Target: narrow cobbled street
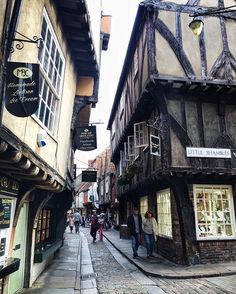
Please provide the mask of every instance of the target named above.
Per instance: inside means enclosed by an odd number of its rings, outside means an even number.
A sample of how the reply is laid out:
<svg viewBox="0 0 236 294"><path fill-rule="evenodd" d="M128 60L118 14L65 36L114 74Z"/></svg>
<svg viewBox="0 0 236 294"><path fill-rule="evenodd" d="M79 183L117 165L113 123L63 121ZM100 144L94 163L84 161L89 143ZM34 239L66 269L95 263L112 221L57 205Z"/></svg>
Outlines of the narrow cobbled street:
<svg viewBox="0 0 236 294"><path fill-rule="evenodd" d="M132 271L137 271L134 266L130 264L130 268L126 268L122 266L117 261L108 248L112 246L104 239L103 242L99 241L93 243L90 235L89 234L89 230L90 229L86 228L81 230L85 235L88 240L89 247L92 259L93 266L97 282L97 286L99 294L121 294L125 293L140 294L148 293L136 279L132 275ZM120 263L122 260L120 258Z"/></svg>
<svg viewBox="0 0 236 294"><path fill-rule="evenodd" d="M155 294L167 293L168 294L206 294L224 294L235 293L232 286L232 291L225 290L233 283L234 276L217 278L185 279L171 279L151 277L143 274L140 270L124 257L104 238L102 242L100 241L92 242L92 238L89 234L89 228L82 228L81 231L88 240L88 244L92 260L92 263L96 279L98 292L100 294L131 294L135 293L140 294L144 293ZM216 283L218 280L218 286Z"/></svg>

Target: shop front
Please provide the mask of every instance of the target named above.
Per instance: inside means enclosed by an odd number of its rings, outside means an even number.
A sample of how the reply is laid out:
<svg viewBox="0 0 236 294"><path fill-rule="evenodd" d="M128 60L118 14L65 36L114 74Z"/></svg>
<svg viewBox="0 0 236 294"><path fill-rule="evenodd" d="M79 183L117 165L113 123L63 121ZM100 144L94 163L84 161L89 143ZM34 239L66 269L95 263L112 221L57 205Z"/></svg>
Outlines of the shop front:
<svg viewBox="0 0 236 294"><path fill-rule="evenodd" d="M20 264L20 259L12 255L11 246L13 226L14 216L19 188L18 183L5 176L0 176L0 276L2 288L4 284L7 276L19 270ZM21 245L19 243L18 247Z"/></svg>

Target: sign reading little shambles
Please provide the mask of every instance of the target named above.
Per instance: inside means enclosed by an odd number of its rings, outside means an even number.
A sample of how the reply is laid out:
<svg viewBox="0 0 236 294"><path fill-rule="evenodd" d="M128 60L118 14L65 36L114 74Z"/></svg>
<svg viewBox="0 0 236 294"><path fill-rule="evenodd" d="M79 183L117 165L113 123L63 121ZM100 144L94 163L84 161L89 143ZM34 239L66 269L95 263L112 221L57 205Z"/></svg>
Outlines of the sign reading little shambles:
<svg viewBox="0 0 236 294"><path fill-rule="evenodd" d="M89 151L93 150L97 148L96 131L96 126L87 126L85 127L80 127L76 128L76 145L78 150L85 151Z"/></svg>
<svg viewBox="0 0 236 294"><path fill-rule="evenodd" d="M29 116L33 114L37 111L39 103L39 64L24 63L12 62L8 62L7 66L6 85L6 95L5 106L10 113L18 117L25 117Z"/></svg>
<svg viewBox="0 0 236 294"><path fill-rule="evenodd" d="M186 153L187 157L196 157L215 158L231 158L231 150L222 148L223 149L213 148L201 148L191 147L187 147L186 149Z"/></svg>

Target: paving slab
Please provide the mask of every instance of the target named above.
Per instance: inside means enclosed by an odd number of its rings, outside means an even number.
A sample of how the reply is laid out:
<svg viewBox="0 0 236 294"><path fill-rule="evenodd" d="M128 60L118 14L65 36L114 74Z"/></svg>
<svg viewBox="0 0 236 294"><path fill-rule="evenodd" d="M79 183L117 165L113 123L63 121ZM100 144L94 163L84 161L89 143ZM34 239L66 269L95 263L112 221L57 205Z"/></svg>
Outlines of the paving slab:
<svg viewBox="0 0 236 294"><path fill-rule="evenodd" d="M105 238L124 256L132 263L138 267L141 271L148 275L162 278L177 279L188 279L195 278L212 277L232 275L236 275L236 262L223 263L211 264L203 264L187 266L183 265L179 265L175 264L159 255L154 253L154 257L147 259L146 256L146 248L143 246L139 246L138 252L139 256L134 260L132 256L132 251L131 240L127 239L121 239L119 231L112 229L103 232Z"/></svg>

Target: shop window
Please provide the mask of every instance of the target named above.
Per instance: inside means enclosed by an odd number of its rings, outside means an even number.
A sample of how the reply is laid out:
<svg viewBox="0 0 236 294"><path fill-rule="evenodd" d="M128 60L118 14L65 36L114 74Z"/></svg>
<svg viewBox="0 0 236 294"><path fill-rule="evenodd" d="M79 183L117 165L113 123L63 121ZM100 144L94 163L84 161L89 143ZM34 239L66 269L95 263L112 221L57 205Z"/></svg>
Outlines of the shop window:
<svg viewBox="0 0 236 294"><path fill-rule="evenodd" d="M38 220L36 232L36 245L42 243L46 242L49 239L50 235L50 227L51 215L51 211L47 209L43 209L40 214Z"/></svg>
<svg viewBox="0 0 236 294"><path fill-rule="evenodd" d="M9 247L10 243L10 239L12 227L14 213L16 200L6 197L0 197L0 263L5 261L8 256Z"/></svg>
<svg viewBox="0 0 236 294"><path fill-rule="evenodd" d="M157 211L158 231L158 235L167 237L172 238L172 225L171 208L170 189L168 189L157 192Z"/></svg>
<svg viewBox="0 0 236 294"><path fill-rule="evenodd" d="M236 237L235 230L235 220L233 199L232 190L231 186L219 185L194 185L194 202L195 212L196 234L198 240L207 239L232 239Z"/></svg>
<svg viewBox="0 0 236 294"><path fill-rule="evenodd" d="M145 214L148 210L148 196L143 196L145 197L141 197L140 200L140 213L143 219Z"/></svg>
<svg viewBox="0 0 236 294"><path fill-rule="evenodd" d="M61 89L63 77L64 62L64 58L58 42L54 33L52 26L48 17L45 11L44 12L41 33L42 43L40 48L38 57L40 66L40 93L39 91L40 100L39 107L36 115L40 121L44 124L51 133L54 134L56 129L56 121L57 119L56 114L58 113L60 94L61 96Z"/></svg>
<svg viewBox="0 0 236 294"><path fill-rule="evenodd" d="M145 121L137 123L134 124L134 144L135 148L144 147L146 147L148 144L148 131L147 126Z"/></svg>

